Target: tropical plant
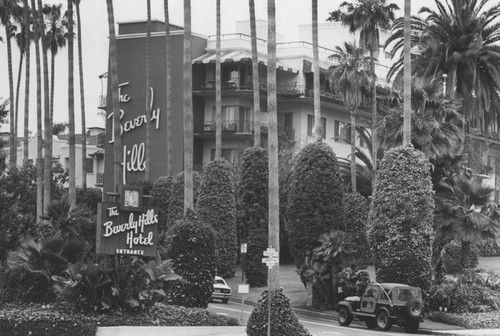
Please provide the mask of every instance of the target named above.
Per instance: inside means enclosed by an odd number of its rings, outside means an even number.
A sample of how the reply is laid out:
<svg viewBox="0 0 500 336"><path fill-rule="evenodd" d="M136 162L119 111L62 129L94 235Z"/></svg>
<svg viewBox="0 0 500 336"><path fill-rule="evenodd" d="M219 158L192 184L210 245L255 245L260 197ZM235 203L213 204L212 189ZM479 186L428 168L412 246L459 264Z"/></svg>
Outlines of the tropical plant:
<svg viewBox="0 0 500 336"><path fill-rule="evenodd" d="M260 147L261 143L261 125L260 118L261 120L260 112L261 114L260 101L260 89L259 72L259 68L257 46L257 35L256 31L255 10L255 0L249 0L249 7L250 27L251 41L252 63L252 78L253 98L254 120L254 147Z"/></svg>
<svg viewBox="0 0 500 336"><path fill-rule="evenodd" d="M313 132L316 142L322 139L321 107L320 90L320 74L319 57L318 34L318 0L311 0L312 7L312 36L313 58L313 97L314 119L314 132Z"/></svg>
<svg viewBox="0 0 500 336"><path fill-rule="evenodd" d="M199 194L196 205L196 210L199 220L213 228L215 233L216 257L215 261L216 265L217 275L230 278L234 276L237 256L236 217L235 180L233 168L229 162L223 159L217 159L210 162L204 167Z"/></svg>
<svg viewBox="0 0 500 336"><path fill-rule="evenodd" d="M31 63L30 59L31 51L31 42L33 41L34 37L33 31L31 27L33 23L34 19L33 15L28 3L28 0L23 0L23 10L24 16L22 20L22 25L26 34L25 39L26 44L24 49L26 57L25 74L25 85L24 118L23 151L23 167L26 167L28 165L29 155L28 149L29 143L29 114L30 81L30 67Z"/></svg>
<svg viewBox="0 0 500 336"><path fill-rule="evenodd" d="M222 102L221 79L221 7L220 0L216 0L216 49L215 72L215 83L216 87L215 98L216 102L215 107L215 119L216 124L215 141L215 159L221 159L222 143Z"/></svg>
<svg viewBox="0 0 500 336"><path fill-rule="evenodd" d="M364 50L346 42L343 49L337 46L334 54L329 57L339 63L330 67L330 82L335 91L341 93L344 104L349 112L351 120L351 127L355 129L357 109L360 105L362 101L364 91L368 90L375 77L375 73L371 70L369 58L364 56ZM355 132L351 132L351 183L353 192L357 192L356 179L355 144L356 136Z"/></svg>
<svg viewBox="0 0 500 336"><path fill-rule="evenodd" d="M434 205L432 185L430 175L430 164L428 158L422 153L409 146L395 148L386 152L379 169L376 190L370 205L368 237L374 257L377 281L403 283L420 287L425 291L429 289L432 273L432 251L433 233L432 224Z"/></svg>
<svg viewBox="0 0 500 336"><path fill-rule="evenodd" d="M74 94L74 35L73 4L73 0L67 0L68 8L67 14L68 22L67 21L68 36L68 105L69 147L69 183L68 196L70 201L74 204L76 204L76 148L75 127ZM117 146L116 139L115 140L115 146Z"/></svg>
<svg viewBox="0 0 500 336"><path fill-rule="evenodd" d="M436 192L436 205L434 217L434 223L436 235L434 246L434 265L437 279L441 280L443 272L442 266L455 264L455 268L448 268L456 273L468 268L476 267L478 262L477 256L478 250L473 248L479 246L485 239L496 239L500 232L500 210L491 201L492 187L484 186L481 178L468 176L463 173L443 177Z"/></svg>
<svg viewBox="0 0 500 336"><path fill-rule="evenodd" d="M330 13L329 21L341 21L344 25L349 26L349 30L353 33L359 30L360 34L359 41L359 46L370 53L371 70L375 74L375 60L378 56L379 52L380 40L379 35L381 30L388 30L395 19L395 11L400 9L395 3L387 4L385 0L357 0L356 3L342 2L339 9ZM372 157L376 158L378 153L378 137L376 128L377 122L377 102L376 81L374 76L371 88L372 118L372 138L374 139L371 153ZM377 167L377 161L373 161L373 170L376 171Z"/></svg>

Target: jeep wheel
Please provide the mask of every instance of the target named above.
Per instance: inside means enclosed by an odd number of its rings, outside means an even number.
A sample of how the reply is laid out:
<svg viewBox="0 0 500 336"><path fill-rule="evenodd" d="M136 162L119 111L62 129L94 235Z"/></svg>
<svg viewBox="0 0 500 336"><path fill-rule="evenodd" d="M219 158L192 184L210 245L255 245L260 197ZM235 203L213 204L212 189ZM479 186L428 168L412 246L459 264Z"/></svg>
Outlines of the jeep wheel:
<svg viewBox="0 0 500 336"><path fill-rule="evenodd" d="M405 332L410 333L414 333L418 332L419 328L420 321L407 321L409 322L405 323L404 328Z"/></svg>
<svg viewBox="0 0 500 336"><path fill-rule="evenodd" d="M410 319L418 321L422 312L422 305L420 301L416 300L410 300L406 305L405 309L407 314Z"/></svg>
<svg viewBox="0 0 500 336"><path fill-rule="evenodd" d="M390 330L392 326L392 322L390 318L387 313L383 310L379 312L376 319L376 323L379 330L385 331L389 331Z"/></svg>
<svg viewBox="0 0 500 336"><path fill-rule="evenodd" d="M349 326L352 321L353 317L351 313L349 311L347 307L343 306L344 307L340 307L338 314L338 321L341 326Z"/></svg>
<svg viewBox="0 0 500 336"><path fill-rule="evenodd" d="M365 323L368 329L376 329L377 327L377 320L374 318L366 318Z"/></svg>

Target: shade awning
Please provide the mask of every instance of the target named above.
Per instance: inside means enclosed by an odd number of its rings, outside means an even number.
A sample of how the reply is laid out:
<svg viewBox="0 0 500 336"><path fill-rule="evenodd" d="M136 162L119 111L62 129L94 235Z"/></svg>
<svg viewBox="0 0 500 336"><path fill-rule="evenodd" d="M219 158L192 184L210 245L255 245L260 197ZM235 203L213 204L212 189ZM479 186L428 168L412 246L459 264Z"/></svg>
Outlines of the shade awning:
<svg viewBox="0 0 500 336"><path fill-rule="evenodd" d="M312 73L313 71L312 66L312 62L308 60L304 59L303 62L303 72L306 73ZM320 61L320 72L323 73L328 73L329 67L327 64Z"/></svg>
<svg viewBox="0 0 500 336"><path fill-rule="evenodd" d="M221 63L229 62L252 61L252 55L246 51L240 50L234 51L225 51L221 52ZM198 57L193 60L193 64L202 64L215 63L216 59L216 53L206 53L203 55ZM290 72L294 73L298 73L298 70L290 67L280 62L277 62L276 67L281 70ZM267 58L259 54L258 59L261 64L267 65Z"/></svg>
<svg viewBox="0 0 500 336"><path fill-rule="evenodd" d="M98 150L94 152L89 154L88 155L92 157L99 158L103 158L104 156L104 150Z"/></svg>

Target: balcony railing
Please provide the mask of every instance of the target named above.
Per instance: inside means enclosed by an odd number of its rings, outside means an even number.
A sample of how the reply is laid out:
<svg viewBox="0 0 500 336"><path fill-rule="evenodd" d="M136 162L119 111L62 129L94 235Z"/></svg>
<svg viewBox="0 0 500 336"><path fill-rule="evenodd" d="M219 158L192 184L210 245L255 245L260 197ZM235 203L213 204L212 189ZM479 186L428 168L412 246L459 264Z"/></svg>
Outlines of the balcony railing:
<svg viewBox="0 0 500 336"><path fill-rule="evenodd" d="M246 120L226 120L222 122L222 132L229 133L253 133L253 122ZM194 125L194 133L216 133L216 121L206 121L202 124Z"/></svg>
<svg viewBox="0 0 500 336"><path fill-rule="evenodd" d="M221 81L221 90L224 91L247 90L252 90L252 82L243 82L239 83L233 79L228 81ZM193 82L193 91L202 91L215 92L216 86L214 81L205 81L201 82Z"/></svg>
<svg viewBox="0 0 500 336"><path fill-rule="evenodd" d="M104 173L96 173L96 180L95 185L100 186L102 186L104 183Z"/></svg>

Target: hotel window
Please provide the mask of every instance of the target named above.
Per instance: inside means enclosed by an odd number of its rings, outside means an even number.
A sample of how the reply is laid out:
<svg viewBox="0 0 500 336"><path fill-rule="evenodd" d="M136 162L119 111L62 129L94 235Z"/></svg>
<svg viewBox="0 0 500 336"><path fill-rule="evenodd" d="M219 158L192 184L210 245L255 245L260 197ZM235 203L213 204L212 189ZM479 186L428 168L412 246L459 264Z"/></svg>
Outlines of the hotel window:
<svg viewBox="0 0 500 336"><path fill-rule="evenodd" d="M280 128L286 130L292 130L293 128L293 114L291 113L278 113L278 118L277 123L278 121L278 128Z"/></svg>
<svg viewBox="0 0 500 336"><path fill-rule="evenodd" d="M249 107L245 106L232 105L230 106L222 106L222 131L235 131L241 133L248 133L252 131L253 114L251 112ZM216 110L215 105L212 110L212 121L215 122L216 120Z"/></svg>
<svg viewBox="0 0 500 336"><path fill-rule="evenodd" d="M307 124L307 132L308 136L312 136L313 135L314 117L313 115L308 115ZM321 128L322 138L325 139L326 139L326 118L321 118Z"/></svg>
<svg viewBox="0 0 500 336"><path fill-rule="evenodd" d="M91 174L95 173L94 172L94 160L91 158L86 158L85 161L86 169L86 173Z"/></svg>
<svg viewBox="0 0 500 336"><path fill-rule="evenodd" d="M223 148L221 151L221 157L234 165L239 165L242 152L242 149L238 148ZM211 149L211 160L212 162L215 158L215 149Z"/></svg>
<svg viewBox="0 0 500 336"><path fill-rule="evenodd" d="M343 122L341 121L335 120L334 139L334 141L344 142L345 141L350 142L351 136L351 127L350 123Z"/></svg>

